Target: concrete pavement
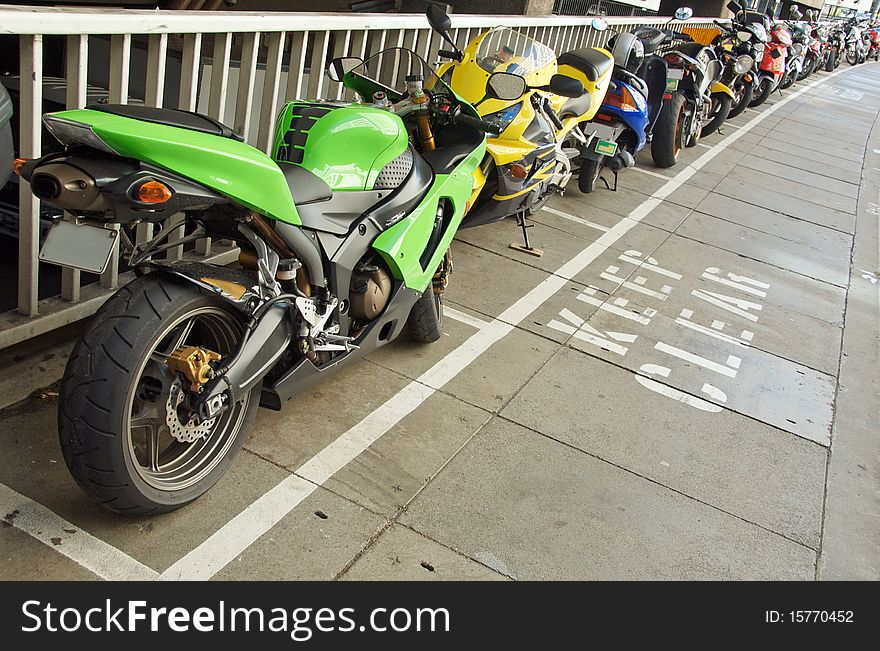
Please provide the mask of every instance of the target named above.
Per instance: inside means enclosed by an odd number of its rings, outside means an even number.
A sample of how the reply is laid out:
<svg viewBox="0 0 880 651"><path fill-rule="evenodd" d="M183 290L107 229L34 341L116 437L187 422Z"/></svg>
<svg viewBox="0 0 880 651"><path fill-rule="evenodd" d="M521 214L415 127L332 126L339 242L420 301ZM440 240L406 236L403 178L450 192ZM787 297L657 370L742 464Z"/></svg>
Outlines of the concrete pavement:
<svg viewBox="0 0 880 651"><path fill-rule="evenodd" d="M79 492L64 467L56 440L54 395L30 398L0 412L0 579L154 578L291 579L880 579L880 495L878 491L878 215L880 211L880 65L843 66L838 74L815 76L756 110L748 110L698 146L684 151L678 167L659 171L644 154L637 169L621 174L619 191L569 192L535 217L530 237L546 253L539 259L507 248L520 236L512 221L460 232L454 247L455 268L446 297L446 335L430 347L399 340L289 403L282 413L263 411L244 451L226 477L201 500L173 514L134 521L105 513Z"/></svg>

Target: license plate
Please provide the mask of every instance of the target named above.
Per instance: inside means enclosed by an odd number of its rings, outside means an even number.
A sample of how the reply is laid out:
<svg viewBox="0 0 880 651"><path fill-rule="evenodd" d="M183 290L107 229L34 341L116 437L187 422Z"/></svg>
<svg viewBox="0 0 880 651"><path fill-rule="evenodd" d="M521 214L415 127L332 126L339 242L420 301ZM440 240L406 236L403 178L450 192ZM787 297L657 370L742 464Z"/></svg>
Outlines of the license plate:
<svg viewBox="0 0 880 651"><path fill-rule="evenodd" d="M617 149L617 143L612 141L603 140L599 140L596 144L594 149L595 153L601 154L607 156L612 156L616 153Z"/></svg>
<svg viewBox="0 0 880 651"><path fill-rule="evenodd" d="M118 230L112 230L64 220L59 220L52 225L46 237L39 256L41 261L99 274L105 271L119 236Z"/></svg>
<svg viewBox="0 0 880 651"><path fill-rule="evenodd" d="M677 79L668 78L666 85L666 92L670 92L678 90L679 80Z"/></svg>
<svg viewBox="0 0 880 651"><path fill-rule="evenodd" d="M677 68L670 68L668 71L668 79L674 79L679 80L683 78L684 74L684 70Z"/></svg>

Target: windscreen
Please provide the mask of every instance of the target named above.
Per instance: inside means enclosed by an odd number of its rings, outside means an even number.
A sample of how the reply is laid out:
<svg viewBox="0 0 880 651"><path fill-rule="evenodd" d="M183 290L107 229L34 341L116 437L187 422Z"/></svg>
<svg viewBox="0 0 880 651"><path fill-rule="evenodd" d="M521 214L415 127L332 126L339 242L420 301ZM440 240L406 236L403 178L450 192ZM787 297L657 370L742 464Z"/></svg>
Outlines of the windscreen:
<svg viewBox="0 0 880 651"><path fill-rule="evenodd" d="M477 52L477 63L485 72L508 72L524 76L532 72L539 70L555 61L555 55L552 49L517 31L507 28L498 27L492 30L483 38Z"/></svg>

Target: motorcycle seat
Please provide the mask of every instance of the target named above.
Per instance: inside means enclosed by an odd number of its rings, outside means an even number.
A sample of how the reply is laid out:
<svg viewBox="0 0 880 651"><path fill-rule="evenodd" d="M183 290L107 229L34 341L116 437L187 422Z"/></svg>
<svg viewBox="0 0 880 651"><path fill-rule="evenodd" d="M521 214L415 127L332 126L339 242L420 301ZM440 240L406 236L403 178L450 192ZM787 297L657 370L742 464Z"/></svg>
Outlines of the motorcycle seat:
<svg viewBox="0 0 880 651"><path fill-rule="evenodd" d="M594 82L607 72L610 71L614 64L613 58L606 53L595 48L588 47L564 53L558 57L557 62L559 66L568 65L584 73L589 81Z"/></svg>
<svg viewBox="0 0 880 651"><path fill-rule="evenodd" d="M208 116L193 112L175 109L150 107L141 105L104 104L90 104L86 109L104 112L123 117L210 134L233 139L244 143L244 137L231 128Z"/></svg>
<svg viewBox="0 0 880 651"><path fill-rule="evenodd" d="M333 195L332 189L321 178L297 164L293 163L279 162L278 164L281 169L288 184L295 205L302 205L329 200Z"/></svg>

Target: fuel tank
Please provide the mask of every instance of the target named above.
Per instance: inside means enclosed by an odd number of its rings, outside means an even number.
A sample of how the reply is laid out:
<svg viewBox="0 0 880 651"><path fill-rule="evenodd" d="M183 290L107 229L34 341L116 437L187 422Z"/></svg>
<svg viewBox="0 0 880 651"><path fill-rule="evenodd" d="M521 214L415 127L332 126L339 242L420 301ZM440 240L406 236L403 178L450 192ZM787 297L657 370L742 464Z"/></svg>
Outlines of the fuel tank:
<svg viewBox="0 0 880 651"><path fill-rule="evenodd" d="M277 119L273 153L274 160L298 164L322 179L334 192L372 190L381 170L404 153L408 144L408 135L400 117L389 111L373 105L336 102L316 102L294 101L285 105Z"/></svg>

